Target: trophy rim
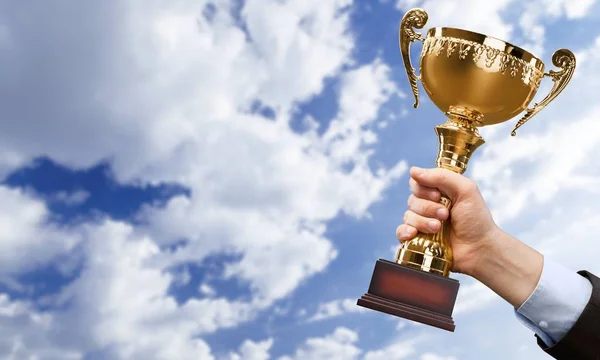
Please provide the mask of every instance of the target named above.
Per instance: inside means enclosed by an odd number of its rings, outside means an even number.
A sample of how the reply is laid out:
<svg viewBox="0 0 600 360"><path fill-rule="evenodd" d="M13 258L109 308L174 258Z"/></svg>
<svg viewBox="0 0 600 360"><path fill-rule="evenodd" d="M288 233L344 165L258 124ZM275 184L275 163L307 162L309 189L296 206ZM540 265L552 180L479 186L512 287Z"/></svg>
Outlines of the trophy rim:
<svg viewBox="0 0 600 360"><path fill-rule="evenodd" d="M464 29L449 27L434 27L429 29L426 37L433 37L438 38L449 37L476 42L476 43L496 49L516 58L523 60L541 71L543 71L545 67L543 61L528 51L518 46L495 37ZM492 41L485 41L488 39Z"/></svg>

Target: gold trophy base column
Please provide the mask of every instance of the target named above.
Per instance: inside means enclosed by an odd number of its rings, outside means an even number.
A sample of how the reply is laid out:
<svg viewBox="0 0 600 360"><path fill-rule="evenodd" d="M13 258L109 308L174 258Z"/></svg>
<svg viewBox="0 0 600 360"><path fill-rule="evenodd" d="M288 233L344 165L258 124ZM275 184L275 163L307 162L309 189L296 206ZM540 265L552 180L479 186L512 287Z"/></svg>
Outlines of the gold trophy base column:
<svg viewBox="0 0 600 360"><path fill-rule="evenodd" d="M459 282L448 277L452 264L452 250L448 240L450 225L448 220L443 222L441 230L435 234L418 233L413 239L404 243L398 250L395 262L379 259L375 266L368 292L358 300L357 305L454 332L455 327L452 315L459 288ZM445 124L436 127L439 143L439 148L436 166L463 174L466 169L472 153L485 142L475 126L482 118L479 113L462 108L451 107L447 114L449 119ZM442 196L442 203L450 209L451 203L448 198Z"/></svg>

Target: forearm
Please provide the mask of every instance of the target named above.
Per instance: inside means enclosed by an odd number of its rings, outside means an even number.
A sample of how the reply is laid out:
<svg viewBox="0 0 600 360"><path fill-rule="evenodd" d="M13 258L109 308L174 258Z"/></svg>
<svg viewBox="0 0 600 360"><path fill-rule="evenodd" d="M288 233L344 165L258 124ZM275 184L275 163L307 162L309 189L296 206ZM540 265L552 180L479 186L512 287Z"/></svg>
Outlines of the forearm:
<svg viewBox="0 0 600 360"><path fill-rule="evenodd" d="M523 324L536 333L547 347L552 346L561 340L568 333L580 316L588 303L592 292L592 285L588 280L563 266L543 257L540 253L520 241L498 229L493 233L484 249L479 250L478 262L470 274L498 294L514 307L516 315Z"/></svg>
<svg viewBox="0 0 600 360"><path fill-rule="evenodd" d="M543 256L537 251L499 229L493 235L485 249L480 250L478 262L473 271L469 274L484 284L516 308L520 307L528 298L535 289L541 275L543 267Z"/></svg>

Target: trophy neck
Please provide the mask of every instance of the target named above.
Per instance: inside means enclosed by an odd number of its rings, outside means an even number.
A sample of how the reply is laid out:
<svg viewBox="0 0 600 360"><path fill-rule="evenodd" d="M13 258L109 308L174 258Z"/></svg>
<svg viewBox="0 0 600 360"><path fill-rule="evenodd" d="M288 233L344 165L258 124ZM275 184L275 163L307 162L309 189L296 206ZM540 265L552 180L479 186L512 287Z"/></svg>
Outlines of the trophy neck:
<svg viewBox="0 0 600 360"><path fill-rule="evenodd" d="M451 107L447 114L449 118L447 122L435 128L439 141L439 150L436 161L437 167L444 168L461 174L466 171L468 162L475 150L485 142L480 135L476 125L481 123L483 116L479 113L468 109ZM441 230L434 234L419 233L412 239L404 243L398 250L396 257L396 262L402 265L419 269L428 272L444 276L448 276L452 268L453 258L452 250L448 240L450 225L447 221L443 221ZM450 208L451 204L449 199L443 196L441 202L445 207Z"/></svg>
<svg viewBox="0 0 600 360"><path fill-rule="evenodd" d="M463 108L451 107L447 114L449 120L445 123L435 127L439 142L439 149L436 161L437 167L444 168L462 174L466 171L468 163L475 150L485 142L478 132L477 125L482 123L483 119L483 115L475 111Z"/></svg>

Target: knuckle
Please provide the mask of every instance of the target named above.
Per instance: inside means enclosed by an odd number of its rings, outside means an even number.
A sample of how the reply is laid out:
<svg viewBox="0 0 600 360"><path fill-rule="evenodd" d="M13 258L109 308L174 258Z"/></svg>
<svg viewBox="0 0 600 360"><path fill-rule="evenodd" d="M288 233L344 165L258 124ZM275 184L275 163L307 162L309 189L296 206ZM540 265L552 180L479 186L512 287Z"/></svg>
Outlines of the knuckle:
<svg viewBox="0 0 600 360"><path fill-rule="evenodd" d="M415 193L417 198L420 199L426 200L429 199L433 190L428 188L420 187L419 187L417 192Z"/></svg>
<svg viewBox="0 0 600 360"><path fill-rule="evenodd" d="M424 213L424 215L432 217L435 216L435 212L436 212L440 205L431 201L427 201L426 206L425 205L426 210Z"/></svg>
<svg viewBox="0 0 600 360"><path fill-rule="evenodd" d="M415 200L415 196L416 198L415 194L411 194L408 198L407 200L407 204L409 207L410 208L414 202Z"/></svg>
<svg viewBox="0 0 600 360"><path fill-rule="evenodd" d="M418 188L418 183L412 178L410 178L409 182L409 186L413 192L417 190Z"/></svg>
<svg viewBox="0 0 600 360"><path fill-rule="evenodd" d="M419 199L415 197L413 197L410 201L408 205L409 210L414 211L412 212L418 213L418 207Z"/></svg>
<svg viewBox="0 0 600 360"><path fill-rule="evenodd" d="M416 216L414 212L410 210L407 210L404 215L404 222L405 224L414 225Z"/></svg>
<svg viewBox="0 0 600 360"><path fill-rule="evenodd" d="M427 214L429 206L429 204L424 200L420 199L415 205L415 209L414 212L418 214L423 216Z"/></svg>
<svg viewBox="0 0 600 360"><path fill-rule="evenodd" d="M412 205L411 210L415 213L422 216L426 216L432 211L432 207L436 205L434 203L433 205L430 201L422 199L416 199Z"/></svg>
<svg viewBox="0 0 600 360"><path fill-rule="evenodd" d="M441 198L441 192L437 190L431 190L428 195L428 199L435 202L439 202Z"/></svg>

